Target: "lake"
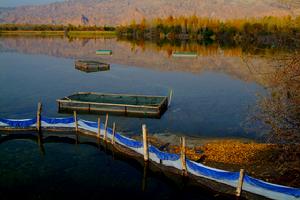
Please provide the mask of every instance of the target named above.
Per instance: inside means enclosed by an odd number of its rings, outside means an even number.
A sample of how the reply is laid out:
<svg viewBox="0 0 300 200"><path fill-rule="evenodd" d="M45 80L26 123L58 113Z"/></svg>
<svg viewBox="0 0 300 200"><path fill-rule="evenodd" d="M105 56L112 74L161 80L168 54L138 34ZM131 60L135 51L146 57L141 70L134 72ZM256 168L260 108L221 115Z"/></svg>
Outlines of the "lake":
<svg viewBox="0 0 300 200"><path fill-rule="evenodd" d="M257 129L255 123L249 127L249 120L256 114L253 110L260 98L265 95L270 82L266 75L275 71L272 62L273 53L268 52L254 54L246 53L239 47L225 49L214 44L207 46L203 45L161 46L151 43L138 44L116 39L80 39L32 37L0 37L0 106L0 118L26 118L35 116L38 101L43 102L43 115L49 117L68 116L58 113L56 99L70 95L76 92L85 92L122 93L152 95L168 95L172 89L173 95L170 107L160 119L134 118L118 116L110 116L109 125L116 121L118 131L130 136L141 135L141 124L147 124L150 134L161 135L167 134L208 139L229 138L248 139L261 141L264 131ZM221 198L220 196L202 189L186 186L180 181L172 181L161 175L154 173L148 173L146 190L142 191L143 173L143 166L124 158L116 158L110 153L89 143L77 144L71 139L66 138L44 144L44 152L41 153L33 135L28 138L17 137L6 140L6 134L1 133L0 154L0 199L9 199L19 195L24 199L43 199L64 198L81 199L85 198L94 199L110 194L114 197L132 196L142 198L150 197L168 199L178 197L194 199L204 199ZM102 61L112 64L110 70L92 73L86 73L73 68L76 59L88 59ZM195 58L174 58L171 53L175 51L196 51L199 56ZM110 56L94 55L97 49L111 49L114 53ZM98 116L80 114L79 117L95 121Z"/></svg>
<svg viewBox="0 0 300 200"><path fill-rule="evenodd" d="M0 100L0 117L23 118L35 116L38 101L43 102L43 115L58 117L56 99L81 91L154 95L169 95L170 91L174 92L169 110L159 119L146 119L119 117L110 117L110 124L115 121L119 130L129 135L138 135L141 131L141 124L145 123L152 134L172 134L202 137L235 137L259 139L260 133L245 131L244 123L251 114L251 107L255 105L259 94L264 95L265 87L261 73L273 70L267 64L266 60L259 57L244 58L233 50L224 51L215 47L199 47L202 54L195 58L174 58L165 51L152 46L148 48L135 46L128 42L120 41L116 39L75 39L71 41L61 38L0 38L1 51L0 56L0 84L5 87L0 88L2 96ZM111 70L106 72L86 73L74 69L74 63L75 59L93 59L107 62L111 64ZM95 56L95 49L113 49L113 56ZM97 116L89 116L82 117L95 120ZM253 66L249 66L245 59L249 60Z"/></svg>

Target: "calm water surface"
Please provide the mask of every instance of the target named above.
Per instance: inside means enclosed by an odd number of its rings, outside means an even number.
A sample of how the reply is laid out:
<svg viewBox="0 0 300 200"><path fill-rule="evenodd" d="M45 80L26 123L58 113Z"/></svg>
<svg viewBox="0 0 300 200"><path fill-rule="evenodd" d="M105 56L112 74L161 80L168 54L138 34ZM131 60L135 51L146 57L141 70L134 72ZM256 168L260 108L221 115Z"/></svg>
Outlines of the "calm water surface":
<svg viewBox="0 0 300 200"><path fill-rule="evenodd" d="M66 39L54 38L1 38L0 69L0 92L2 96L0 100L0 117L20 118L27 117L33 117L35 112L38 101L42 101L44 115L58 117L56 99L81 91L159 95L168 95L171 89L174 94L172 99L171 106L161 119L144 119L120 117L111 117L110 122L116 121L119 130L130 134L140 134L141 124L147 123L151 133L166 133L204 137L238 137L257 138L256 133L246 133L243 127L243 123L249 115L249 108L256 103L257 93L263 93L263 86L256 82L256 78L238 56L225 56L212 51L212 55L201 55L195 59L169 57L165 52L149 49L132 48L128 43L118 42L114 39L108 40L76 40L71 42ZM97 59L111 63L111 70L106 72L86 73L74 69L74 61L80 58ZM95 50L103 48L112 49L114 53L112 56L95 56ZM96 116L89 116L82 117L95 120Z"/></svg>
<svg viewBox="0 0 300 200"><path fill-rule="evenodd" d="M198 58L171 58L170 51L156 47L139 47L112 39L108 40L100 39L76 39L71 41L67 39L57 38L0 38L0 117L13 118L21 118L34 117L38 101L43 102L43 114L50 117L66 116L57 112L56 99L81 91L159 95L168 95L171 89L174 93L170 107L161 119L145 119L110 116L110 124L117 121L117 130L129 135L140 135L141 124L146 123L151 133L162 134L167 133L181 135L214 138L233 137L259 139L259 132L246 132L243 125L251 113L251 107L255 105L257 100L257 94L264 94L264 80L255 66L259 66L259 72L270 70L263 59L257 58L251 60L252 66L247 65L238 50L224 51L216 47L206 48L199 46L200 53ZM0 199L11 199L21 194L23 199L43 199L66 198L79 199L98 199L102 196L110 194L114 197L152 197L162 199L173 199L177 197L184 199L213 199L215 194L209 193L200 188L192 188L184 185L180 180L172 181L160 175L149 173L147 177L147 186L145 191L142 190L143 175L144 168L137 163L120 158L116 158L104 150L88 144L74 145L74 141L69 142L61 141L44 144L45 153L41 152L34 138L30 140L18 139L7 140L5 134L1 134L0 141ZM106 72L86 73L74 69L74 63L75 59L91 59L105 61L111 63L111 70ZM113 49L113 56L95 56L95 49ZM79 115L85 119L97 120L95 115Z"/></svg>
<svg viewBox="0 0 300 200"><path fill-rule="evenodd" d="M80 144L75 144L75 140L65 136L48 136L44 135L44 142L42 150L37 144L36 135L28 133L24 137L24 133L20 136L0 136L0 199L4 200L9 199L73 199L121 199L119 198L141 199L224 199L224 197L217 195L202 188L189 185L178 176L175 180L171 180L161 174L156 174L147 169L136 161L127 159L102 147L98 149L97 144L82 136L80 138Z"/></svg>

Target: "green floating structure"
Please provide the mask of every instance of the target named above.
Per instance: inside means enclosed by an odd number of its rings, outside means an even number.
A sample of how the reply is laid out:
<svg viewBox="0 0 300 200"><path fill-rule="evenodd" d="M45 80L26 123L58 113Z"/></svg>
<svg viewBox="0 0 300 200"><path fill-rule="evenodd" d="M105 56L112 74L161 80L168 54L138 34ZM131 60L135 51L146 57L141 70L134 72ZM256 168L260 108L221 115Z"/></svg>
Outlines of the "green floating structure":
<svg viewBox="0 0 300 200"><path fill-rule="evenodd" d="M117 115L121 115L139 117L160 118L163 114L168 108L168 97L164 96L153 96L141 95L119 94L111 94L88 92L79 92L72 95L57 100L58 104L59 112L66 113L76 111L88 113L109 113Z"/></svg>
<svg viewBox="0 0 300 200"><path fill-rule="evenodd" d="M198 56L196 52L173 52L172 55L174 57L197 57Z"/></svg>
<svg viewBox="0 0 300 200"><path fill-rule="evenodd" d="M96 54L99 55L112 55L112 50L107 50L103 49L101 50L96 50Z"/></svg>

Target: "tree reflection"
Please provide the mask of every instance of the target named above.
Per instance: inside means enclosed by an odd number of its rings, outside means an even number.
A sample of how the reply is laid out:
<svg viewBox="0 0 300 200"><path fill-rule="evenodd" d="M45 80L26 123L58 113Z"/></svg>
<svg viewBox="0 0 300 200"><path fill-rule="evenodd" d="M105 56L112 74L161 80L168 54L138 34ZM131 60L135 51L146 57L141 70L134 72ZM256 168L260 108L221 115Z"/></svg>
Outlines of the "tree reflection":
<svg viewBox="0 0 300 200"><path fill-rule="evenodd" d="M300 56L298 52L287 55L281 56L274 61L276 69L274 73L269 73L266 77L268 84L268 95L261 97L258 103L258 107L259 109L255 117L262 122L265 126L269 128L270 133L268 138L269 142L277 142L284 143L282 142L300 143Z"/></svg>

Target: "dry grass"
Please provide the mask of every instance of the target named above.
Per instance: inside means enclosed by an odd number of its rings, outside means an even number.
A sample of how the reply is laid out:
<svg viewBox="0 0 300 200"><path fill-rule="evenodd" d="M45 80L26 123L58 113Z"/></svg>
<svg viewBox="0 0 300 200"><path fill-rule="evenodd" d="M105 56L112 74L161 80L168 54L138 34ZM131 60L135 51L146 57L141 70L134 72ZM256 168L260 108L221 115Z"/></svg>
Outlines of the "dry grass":
<svg viewBox="0 0 300 200"><path fill-rule="evenodd" d="M257 156L257 155L261 154L265 154L268 151L275 148L276 145L268 144L249 143L247 144L241 142L233 141L223 141L221 142L209 143L207 144L203 147L198 147L201 149L205 152L206 160L210 161L227 163L234 164L251 164L256 162Z"/></svg>
<svg viewBox="0 0 300 200"><path fill-rule="evenodd" d="M197 147L203 149L205 158L203 163L209 166L230 171L237 171L243 167L249 175L269 182L286 185L300 188L300 148L299 144L287 145L266 144L252 143L245 144L240 142L230 142L232 141L225 142L224 141L204 145L203 147Z"/></svg>

